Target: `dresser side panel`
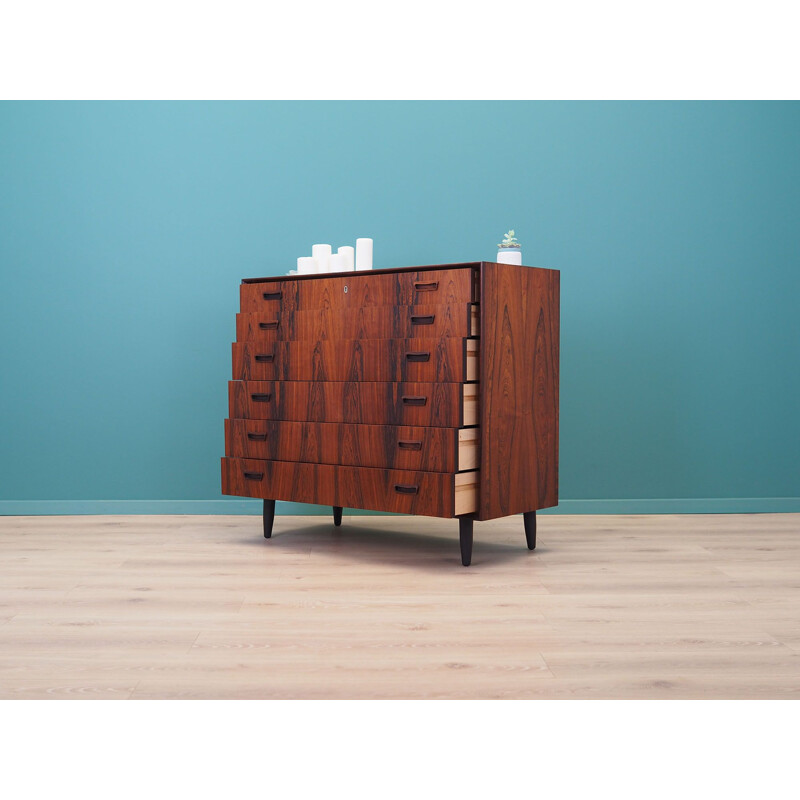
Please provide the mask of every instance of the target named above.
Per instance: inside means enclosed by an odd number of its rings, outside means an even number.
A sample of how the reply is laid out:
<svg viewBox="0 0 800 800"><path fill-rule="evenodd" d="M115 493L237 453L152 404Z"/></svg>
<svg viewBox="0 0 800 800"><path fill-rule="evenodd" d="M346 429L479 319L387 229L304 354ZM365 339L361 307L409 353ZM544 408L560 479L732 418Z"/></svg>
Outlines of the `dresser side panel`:
<svg viewBox="0 0 800 800"><path fill-rule="evenodd" d="M559 271L503 264L483 263L481 268L480 411L481 450L479 519L490 519L553 506L558 504L559 347Z"/></svg>

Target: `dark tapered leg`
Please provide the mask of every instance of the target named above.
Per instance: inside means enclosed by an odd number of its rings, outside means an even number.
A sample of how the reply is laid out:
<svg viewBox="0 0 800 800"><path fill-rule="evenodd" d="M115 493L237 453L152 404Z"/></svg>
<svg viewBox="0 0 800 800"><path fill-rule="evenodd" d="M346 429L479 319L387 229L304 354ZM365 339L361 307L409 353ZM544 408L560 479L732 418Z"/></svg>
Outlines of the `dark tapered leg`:
<svg viewBox="0 0 800 800"><path fill-rule="evenodd" d="M471 562L473 539L473 518L459 518L459 527L461 556L463 566L469 566Z"/></svg>
<svg viewBox="0 0 800 800"><path fill-rule="evenodd" d="M342 521L343 507L333 506L333 517L335 526L340 526Z"/></svg>
<svg viewBox="0 0 800 800"><path fill-rule="evenodd" d="M265 499L263 506L263 526L264 538L271 538L275 511L275 500L269 500Z"/></svg>
<svg viewBox="0 0 800 800"><path fill-rule="evenodd" d="M534 550L536 547L536 511L531 511L523 513L524 520L525 536L526 534L527 545L530 550Z"/></svg>

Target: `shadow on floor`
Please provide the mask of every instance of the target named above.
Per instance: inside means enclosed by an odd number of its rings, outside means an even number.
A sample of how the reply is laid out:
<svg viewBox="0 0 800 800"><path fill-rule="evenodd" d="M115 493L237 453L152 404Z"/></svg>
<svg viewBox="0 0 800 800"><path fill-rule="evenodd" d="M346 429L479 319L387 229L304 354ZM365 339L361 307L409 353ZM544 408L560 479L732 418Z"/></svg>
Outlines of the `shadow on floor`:
<svg viewBox="0 0 800 800"><path fill-rule="evenodd" d="M383 563L406 567L438 570L445 566L461 566L457 520L452 520L453 530L451 535L429 533L425 518L409 517L392 524L373 525L358 518L345 519L339 528L330 523L295 524L277 520L271 539L264 539L260 522L253 526L253 536L241 539L241 543L251 546L274 548L286 554L306 555L313 551L314 558L331 558L338 562L344 559L373 563ZM481 523L475 523L472 565L469 569L513 561L534 556L527 548L521 523L518 544L493 541L487 528L485 537L481 537ZM537 548L536 553L545 552L545 548ZM441 523L437 523L436 528L441 529Z"/></svg>

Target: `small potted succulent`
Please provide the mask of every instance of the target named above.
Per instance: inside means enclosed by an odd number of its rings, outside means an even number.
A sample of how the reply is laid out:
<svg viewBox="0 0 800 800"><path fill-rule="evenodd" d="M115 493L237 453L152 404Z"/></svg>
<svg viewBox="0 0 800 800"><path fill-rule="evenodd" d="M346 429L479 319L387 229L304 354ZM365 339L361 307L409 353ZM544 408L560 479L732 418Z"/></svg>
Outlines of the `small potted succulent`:
<svg viewBox="0 0 800 800"><path fill-rule="evenodd" d="M501 263L522 265L521 252L521 245L515 237L515 231L512 229L506 233L502 242L498 246L498 250L497 263Z"/></svg>

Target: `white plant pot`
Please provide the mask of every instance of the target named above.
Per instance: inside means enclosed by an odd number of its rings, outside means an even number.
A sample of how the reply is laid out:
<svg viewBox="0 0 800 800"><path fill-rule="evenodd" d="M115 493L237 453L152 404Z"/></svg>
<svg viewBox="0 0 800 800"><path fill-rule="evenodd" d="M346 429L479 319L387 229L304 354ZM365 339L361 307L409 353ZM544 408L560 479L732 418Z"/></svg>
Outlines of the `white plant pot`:
<svg viewBox="0 0 800 800"><path fill-rule="evenodd" d="M521 248L517 247L506 247L498 249L497 263L520 265L522 264L521 252Z"/></svg>

